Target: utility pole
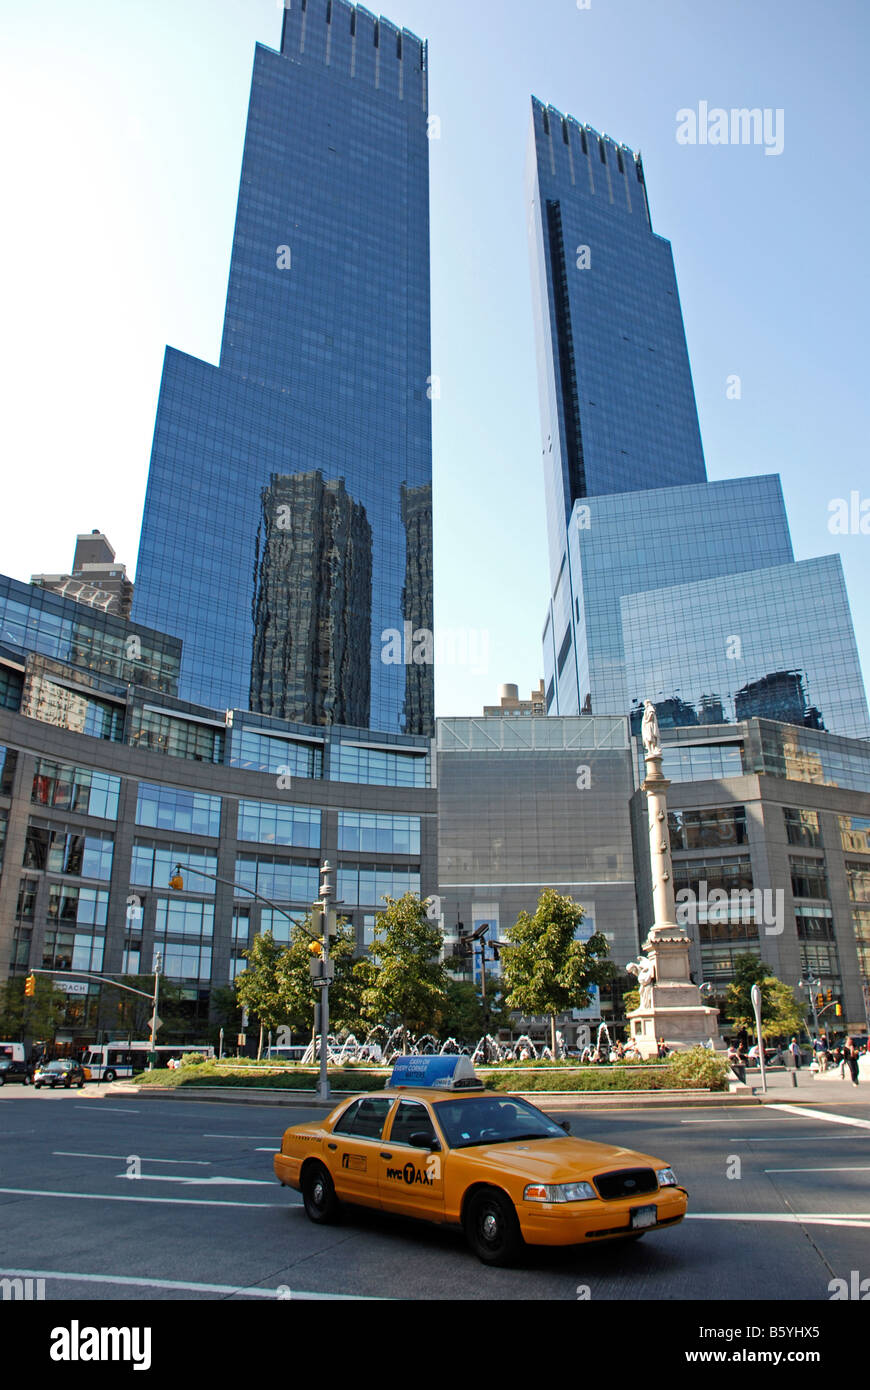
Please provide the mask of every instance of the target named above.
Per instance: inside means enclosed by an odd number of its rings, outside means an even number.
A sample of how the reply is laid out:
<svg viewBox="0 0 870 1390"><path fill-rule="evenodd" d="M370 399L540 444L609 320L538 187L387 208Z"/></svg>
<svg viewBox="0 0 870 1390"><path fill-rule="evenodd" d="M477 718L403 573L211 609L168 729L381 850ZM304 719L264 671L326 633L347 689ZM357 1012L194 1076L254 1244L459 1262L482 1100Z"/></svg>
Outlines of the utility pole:
<svg viewBox="0 0 870 1390"><path fill-rule="evenodd" d="M327 1102L330 1098L328 1068L329 992L330 971L329 948L330 934L334 927L335 919L335 911L331 906L334 890L331 880L331 868L329 861L325 861L321 869L320 903L323 922L323 949L320 963L322 974L319 984L321 1004L320 1009L320 1028L321 1048L318 1096Z"/></svg>
<svg viewBox="0 0 870 1390"><path fill-rule="evenodd" d="M153 1070L158 1022L159 982L162 965L161 953L157 951L154 962L154 979L153 1008L151 1022L151 1053L149 1057L149 1070Z"/></svg>

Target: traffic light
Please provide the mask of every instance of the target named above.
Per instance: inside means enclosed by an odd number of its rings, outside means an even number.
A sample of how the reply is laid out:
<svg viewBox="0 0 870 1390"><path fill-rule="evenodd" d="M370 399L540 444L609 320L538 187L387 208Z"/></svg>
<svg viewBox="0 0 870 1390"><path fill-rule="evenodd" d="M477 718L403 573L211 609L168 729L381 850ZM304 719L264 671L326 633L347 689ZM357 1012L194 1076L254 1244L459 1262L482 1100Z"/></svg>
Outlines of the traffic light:
<svg viewBox="0 0 870 1390"><path fill-rule="evenodd" d="M820 991L817 995L816 1000L817 1007L821 1008L824 1002L824 995Z"/></svg>
<svg viewBox="0 0 870 1390"><path fill-rule="evenodd" d="M827 992L827 999L828 1003L833 1002L833 989L829 988Z"/></svg>
<svg viewBox="0 0 870 1390"><path fill-rule="evenodd" d="M309 946L309 950L312 957L321 957L323 953L323 946L321 941L317 940L312 940Z"/></svg>
<svg viewBox="0 0 870 1390"><path fill-rule="evenodd" d="M174 873L169 882L170 889L174 891L184 891L184 880L181 871L180 865L177 865Z"/></svg>
<svg viewBox="0 0 870 1390"><path fill-rule="evenodd" d="M842 1005L838 1002L835 1006L835 1017L842 1017L843 1013Z"/></svg>
<svg viewBox="0 0 870 1390"><path fill-rule="evenodd" d="M26 997L34 997L36 991L35 987L36 985L35 975L31 973L26 979L24 993Z"/></svg>

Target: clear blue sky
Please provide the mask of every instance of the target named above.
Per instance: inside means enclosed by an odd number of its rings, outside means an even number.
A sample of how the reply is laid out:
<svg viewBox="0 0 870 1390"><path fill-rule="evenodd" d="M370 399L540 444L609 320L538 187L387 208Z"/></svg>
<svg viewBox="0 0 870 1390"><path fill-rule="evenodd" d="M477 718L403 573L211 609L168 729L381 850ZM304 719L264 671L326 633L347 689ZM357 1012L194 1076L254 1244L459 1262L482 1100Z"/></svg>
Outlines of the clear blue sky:
<svg viewBox="0 0 870 1390"><path fill-rule="evenodd" d="M870 670L870 535L830 535L828 503L855 490L870 500L867 454L867 71L870 8L864 0L734 0L594 0L582 11L573 0L395 0L385 14L430 41L431 110L442 119L442 138L432 143L433 370L442 380L434 417L436 627L489 633L488 671L444 666L437 673L438 714L478 713L502 681L536 684L548 586L523 174L531 93L643 151L654 229L673 243L710 477L781 472L798 559L841 551L866 675ZM0 98L6 211L0 229L3 310L1 570L20 578L69 566L75 531L103 528L130 569L135 560L164 344L217 361L254 44L279 45L281 12L274 0L1 0ZM784 152L775 158L752 146L682 146L676 142L676 111L699 104L784 109ZM741 376L743 399L726 400L726 377Z"/></svg>

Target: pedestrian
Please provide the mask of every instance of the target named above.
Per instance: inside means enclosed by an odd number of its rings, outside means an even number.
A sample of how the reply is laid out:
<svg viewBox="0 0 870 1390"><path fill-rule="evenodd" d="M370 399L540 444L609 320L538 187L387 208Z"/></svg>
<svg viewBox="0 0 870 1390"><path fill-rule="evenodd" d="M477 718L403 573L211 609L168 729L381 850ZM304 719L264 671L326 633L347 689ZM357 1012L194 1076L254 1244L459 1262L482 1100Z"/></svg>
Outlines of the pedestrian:
<svg viewBox="0 0 870 1390"><path fill-rule="evenodd" d="M858 1072L859 1056L859 1051L855 1046L852 1037L847 1037L845 1041L843 1054L845 1064L849 1070L851 1078L851 1084L856 1087L859 1085L859 1076Z"/></svg>
<svg viewBox="0 0 870 1390"><path fill-rule="evenodd" d="M793 1037L789 1046L789 1050L794 1060L794 1065L796 1069L800 1069L801 1065L801 1049L797 1037Z"/></svg>
<svg viewBox="0 0 870 1390"><path fill-rule="evenodd" d="M745 1083L745 1067L744 1060L740 1051L732 1044L728 1051L727 1057L732 1070L739 1083Z"/></svg>

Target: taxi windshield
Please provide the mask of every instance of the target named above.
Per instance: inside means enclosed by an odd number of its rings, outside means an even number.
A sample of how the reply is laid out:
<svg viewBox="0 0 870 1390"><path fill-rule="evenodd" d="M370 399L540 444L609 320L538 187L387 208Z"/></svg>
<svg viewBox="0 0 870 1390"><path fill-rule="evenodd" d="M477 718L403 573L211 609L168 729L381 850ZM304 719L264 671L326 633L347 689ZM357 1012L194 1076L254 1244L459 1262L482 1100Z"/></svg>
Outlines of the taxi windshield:
<svg viewBox="0 0 870 1390"><path fill-rule="evenodd" d="M440 1126L450 1148L459 1148L485 1144L545 1138L565 1138L565 1132L531 1104L514 1097L477 1096L468 1098L439 1101L434 1106Z"/></svg>

